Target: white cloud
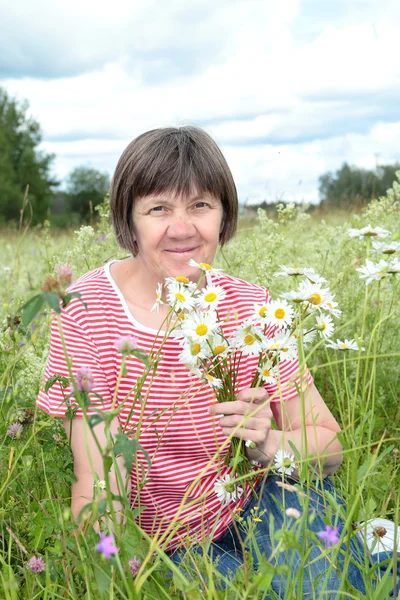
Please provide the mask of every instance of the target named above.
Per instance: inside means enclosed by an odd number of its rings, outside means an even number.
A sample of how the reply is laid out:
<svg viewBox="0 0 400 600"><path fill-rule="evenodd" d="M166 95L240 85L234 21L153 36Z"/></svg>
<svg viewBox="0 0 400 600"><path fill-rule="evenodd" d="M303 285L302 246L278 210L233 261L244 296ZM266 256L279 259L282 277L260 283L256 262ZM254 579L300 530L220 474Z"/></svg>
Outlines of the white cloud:
<svg viewBox="0 0 400 600"><path fill-rule="evenodd" d="M1 83L13 95L29 99L32 114L41 123L45 139L44 148L57 154L56 171L61 178L74 166L85 164L111 172L120 153L133 137L153 127L196 123L205 126L223 148L237 180L241 197L285 197L317 201L317 177L325 171L339 168L343 161L370 167L375 165L375 153L381 154L380 162L399 160L394 134L400 119L400 69L396 42L400 37L400 2L389 0L382 5L370 0L338 0L334 5L337 15L327 17L319 0L236 0L192 0L190 5L176 0L167 3L153 0L101 2L70 0L69 4L37 0L33 3L8 4L0 9L5 50L0 59L0 72L15 73ZM298 34L299 23L308 35ZM31 73L31 78L20 78L22 73Z"/></svg>

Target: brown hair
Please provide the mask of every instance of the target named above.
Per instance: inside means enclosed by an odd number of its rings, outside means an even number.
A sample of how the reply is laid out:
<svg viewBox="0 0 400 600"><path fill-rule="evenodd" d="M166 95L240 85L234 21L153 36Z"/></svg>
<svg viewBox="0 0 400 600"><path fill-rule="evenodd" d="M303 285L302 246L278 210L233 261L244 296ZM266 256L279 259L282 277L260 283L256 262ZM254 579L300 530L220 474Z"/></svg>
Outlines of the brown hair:
<svg viewBox="0 0 400 600"><path fill-rule="evenodd" d="M198 127L187 126L178 128L160 128L143 133L132 141L124 151L117 164L111 185L110 202L112 220L117 240L120 246L136 255L137 249L134 237L133 207L136 199L150 195L157 195L167 192L188 196L195 190L201 193L207 192L221 200L223 209L223 219L219 241L222 246L232 238L236 231L238 212L238 200L236 188L231 172L221 151L213 139L204 131Z"/></svg>

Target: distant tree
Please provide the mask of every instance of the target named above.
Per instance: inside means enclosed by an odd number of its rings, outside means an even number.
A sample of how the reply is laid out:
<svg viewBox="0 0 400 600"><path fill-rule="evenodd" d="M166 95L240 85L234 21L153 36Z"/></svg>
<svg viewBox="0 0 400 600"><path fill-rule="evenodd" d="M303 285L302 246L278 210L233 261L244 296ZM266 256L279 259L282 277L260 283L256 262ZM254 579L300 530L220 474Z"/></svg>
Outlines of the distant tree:
<svg viewBox="0 0 400 600"><path fill-rule="evenodd" d="M367 204L373 199L385 194L388 188L392 186L394 180L396 180L395 172L400 169L400 164L378 166L376 170L368 170L355 167L344 163L340 169L334 173L330 172L319 176L319 191L322 204L340 208L357 207Z"/></svg>
<svg viewBox="0 0 400 600"><path fill-rule="evenodd" d="M108 174L88 167L76 167L67 177L66 183L67 201L67 206L68 212L78 215L81 221L87 221L91 218L94 208L104 200L105 194L109 191L110 183L110 179Z"/></svg>
<svg viewBox="0 0 400 600"><path fill-rule="evenodd" d="M33 210L33 223L41 222L47 217L53 190L58 184L49 174L51 163L54 157L39 150L38 147L42 140L40 125L32 118L27 116L28 102L19 103L10 97L4 89L0 87L0 221L18 220L26 187L29 184L29 201Z"/></svg>

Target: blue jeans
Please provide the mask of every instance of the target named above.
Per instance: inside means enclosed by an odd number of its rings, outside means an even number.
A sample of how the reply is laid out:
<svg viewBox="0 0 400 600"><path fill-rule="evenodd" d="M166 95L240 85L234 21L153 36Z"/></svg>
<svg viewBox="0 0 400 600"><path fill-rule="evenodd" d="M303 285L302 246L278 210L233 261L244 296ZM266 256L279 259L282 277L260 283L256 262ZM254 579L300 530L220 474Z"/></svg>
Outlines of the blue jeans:
<svg viewBox="0 0 400 600"><path fill-rule="evenodd" d="M379 584L378 579L393 567L393 556L385 552L370 557L365 555L365 549L353 532L340 548L335 543L328 552L324 552L324 545L315 534L324 530L328 524L342 531L343 523L338 513L343 517L344 504L330 479L316 482L301 495L289 489L296 482L287 478L283 481L289 488L282 487L282 478L274 475L269 475L260 484L240 514L240 520L235 520L227 531L219 538L209 544L208 553L222 576L220 587L225 588L240 568L250 559L255 570L266 575L265 599L282 598L288 599L299 598L338 599L368 597L375 584ZM378 599L395 598L400 589L400 555L397 561L397 578L392 572L387 573L385 592ZM285 512L288 507L297 509L301 513L308 511L307 534L302 536L305 527L304 519L289 518ZM175 564L180 564L186 551L180 548L169 555ZM190 555L203 553L203 547L196 545L189 548ZM249 522L253 535L246 540L246 526ZM364 574L359 570L361 564ZM359 595L354 589L363 594Z"/></svg>

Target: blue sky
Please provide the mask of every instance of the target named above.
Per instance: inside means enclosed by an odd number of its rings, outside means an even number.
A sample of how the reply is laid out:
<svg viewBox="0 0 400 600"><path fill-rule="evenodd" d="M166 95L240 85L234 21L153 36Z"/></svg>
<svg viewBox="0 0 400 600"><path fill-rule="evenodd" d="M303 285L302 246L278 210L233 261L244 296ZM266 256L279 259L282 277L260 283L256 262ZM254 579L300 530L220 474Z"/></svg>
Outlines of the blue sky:
<svg viewBox="0 0 400 600"><path fill-rule="evenodd" d="M131 139L150 128L173 125L196 124L204 127L219 143L231 167L242 202L283 199L310 202L318 202L318 177L324 172L338 169L344 161L367 168L400 160L400 70L397 41L400 37L400 2L396 0L189 0L115 0L111 3L100 0L70 0L64 3L47 0L20 0L16 3L1 4L2 50L0 57L0 84L12 95L29 101L31 114L42 124L44 150L55 153L54 171L61 180L74 166L85 165L112 173L119 156Z"/></svg>

